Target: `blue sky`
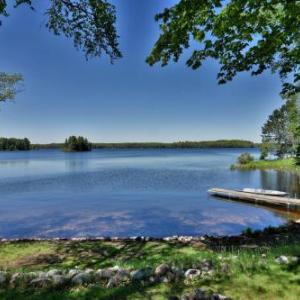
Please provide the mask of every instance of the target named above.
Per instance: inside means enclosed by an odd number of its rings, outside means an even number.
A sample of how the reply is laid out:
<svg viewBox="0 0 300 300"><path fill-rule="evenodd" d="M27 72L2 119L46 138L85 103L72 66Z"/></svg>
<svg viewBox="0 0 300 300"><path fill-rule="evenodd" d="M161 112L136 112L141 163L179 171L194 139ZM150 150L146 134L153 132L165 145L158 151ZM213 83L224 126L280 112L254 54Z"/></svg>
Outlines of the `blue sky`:
<svg viewBox="0 0 300 300"><path fill-rule="evenodd" d="M71 40L51 35L44 26L45 20L44 12L47 1L40 3L36 2L36 12L25 7L10 10L11 16L5 19L0 30L0 71L21 72L25 78L24 91L18 95L14 103L1 104L0 117L0 136L28 137L35 143L60 142L70 135L85 135L93 142L205 140L229 138L240 138L260 141L260 127L271 112L282 104L279 94L281 86L278 76L268 73L258 77L252 77L248 74L241 74L234 81L222 86L217 85L216 76L218 69L217 63L209 60L200 70L194 71L186 68L184 58L177 64L172 64L163 68L158 65L151 68L145 63L145 59L158 35L158 26L154 20L154 14L177 1L145 0L114 0L118 14L117 24L120 36L120 46L124 57L113 65L109 64L108 57L86 61L82 52L74 50Z"/></svg>

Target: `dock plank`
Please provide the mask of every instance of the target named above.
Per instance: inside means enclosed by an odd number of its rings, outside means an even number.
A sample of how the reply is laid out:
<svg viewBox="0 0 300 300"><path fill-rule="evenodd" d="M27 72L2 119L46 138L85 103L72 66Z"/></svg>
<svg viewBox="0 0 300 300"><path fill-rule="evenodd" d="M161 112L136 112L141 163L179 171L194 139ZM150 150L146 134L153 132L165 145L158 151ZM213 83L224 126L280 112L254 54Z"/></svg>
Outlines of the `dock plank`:
<svg viewBox="0 0 300 300"><path fill-rule="evenodd" d="M285 208L291 211L300 211L300 199L296 199L292 198L284 197L271 196L267 195L254 194L238 191L228 189L218 188L213 188L208 191L211 195L232 200L251 203L266 206Z"/></svg>

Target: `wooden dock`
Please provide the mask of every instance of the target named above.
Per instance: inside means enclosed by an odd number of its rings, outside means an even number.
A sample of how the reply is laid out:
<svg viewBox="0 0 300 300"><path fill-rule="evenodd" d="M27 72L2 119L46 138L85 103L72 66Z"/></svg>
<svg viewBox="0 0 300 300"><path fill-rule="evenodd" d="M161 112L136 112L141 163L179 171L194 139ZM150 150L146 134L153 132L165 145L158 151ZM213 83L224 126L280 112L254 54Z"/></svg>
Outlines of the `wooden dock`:
<svg viewBox="0 0 300 300"><path fill-rule="evenodd" d="M296 211L300 212L300 199L297 199L285 197L270 196L266 195L255 194L226 189L218 188L213 188L208 191L211 195L232 200L250 203L265 206L281 208L292 211Z"/></svg>

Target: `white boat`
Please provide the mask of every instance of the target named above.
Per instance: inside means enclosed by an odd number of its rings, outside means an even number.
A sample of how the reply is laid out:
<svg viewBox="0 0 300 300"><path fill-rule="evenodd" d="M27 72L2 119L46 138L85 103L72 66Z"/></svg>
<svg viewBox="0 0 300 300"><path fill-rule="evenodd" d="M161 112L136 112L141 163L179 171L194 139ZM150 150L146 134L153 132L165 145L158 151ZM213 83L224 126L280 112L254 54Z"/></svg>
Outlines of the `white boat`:
<svg viewBox="0 0 300 300"><path fill-rule="evenodd" d="M242 192L257 194L267 195L272 196L279 196L283 197L288 195L288 193L281 191L272 190L258 189L249 188L246 188L242 189Z"/></svg>

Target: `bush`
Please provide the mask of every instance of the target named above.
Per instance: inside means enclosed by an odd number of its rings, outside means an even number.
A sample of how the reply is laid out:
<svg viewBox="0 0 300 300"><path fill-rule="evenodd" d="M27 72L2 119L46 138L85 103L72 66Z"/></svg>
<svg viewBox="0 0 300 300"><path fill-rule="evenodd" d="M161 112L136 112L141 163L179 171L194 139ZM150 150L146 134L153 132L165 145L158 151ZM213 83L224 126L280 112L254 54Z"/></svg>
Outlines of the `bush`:
<svg viewBox="0 0 300 300"><path fill-rule="evenodd" d="M238 163L242 165L252 162L254 159L252 155L248 153L242 153L238 158Z"/></svg>

